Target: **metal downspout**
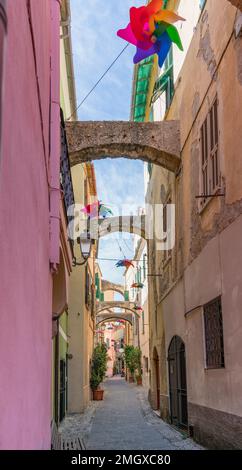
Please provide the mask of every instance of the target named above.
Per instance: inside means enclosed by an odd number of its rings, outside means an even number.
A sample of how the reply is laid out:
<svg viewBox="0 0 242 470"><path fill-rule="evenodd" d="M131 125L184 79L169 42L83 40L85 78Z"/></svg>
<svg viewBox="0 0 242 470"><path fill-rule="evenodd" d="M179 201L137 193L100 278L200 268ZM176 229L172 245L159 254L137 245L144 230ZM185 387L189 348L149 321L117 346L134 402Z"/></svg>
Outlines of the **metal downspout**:
<svg viewBox="0 0 242 470"><path fill-rule="evenodd" d="M60 151L60 70L60 12L61 0L51 0L51 92L50 115L50 164L49 168L50 172L50 261L52 270L56 271L60 258L59 248L60 226Z"/></svg>

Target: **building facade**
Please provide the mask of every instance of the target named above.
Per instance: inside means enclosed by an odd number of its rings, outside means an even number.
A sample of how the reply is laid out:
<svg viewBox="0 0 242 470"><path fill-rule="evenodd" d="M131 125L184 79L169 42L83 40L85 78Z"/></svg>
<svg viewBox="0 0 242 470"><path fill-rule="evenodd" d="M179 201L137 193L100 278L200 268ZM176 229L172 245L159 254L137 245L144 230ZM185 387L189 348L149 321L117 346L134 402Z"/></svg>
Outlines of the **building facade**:
<svg viewBox="0 0 242 470"><path fill-rule="evenodd" d="M86 263L81 264L83 260L81 253L78 237L75 237L74 248L74 253L77 264L73 269L70 280L70 298L68 316L69 340L69 352L70 356L69 365L68 406L69 413L74 413L83 412L88 405L91 398L90 379L91 362L94 344L95 322L95 262L97 251L97 245L96 241L92 244L90 254ZM97 195L95 173L93 164L89 163L85 164L80 164L72 167L72 175L76 207L77 220L82 207L97 201ZM81 227L77 226L77 234Z"/></svg>
<svg viewBox="0 0 242 470"><path fill-rule="evenodd" d="M60 5L57 0L38 2L0 2L0 28L2 37L3 18L7 19L7 28L5 32L4 57L2 53L2 40L0 44L0 69L3 74L4 92L1 99L2 132L0 178L0 256L1 260L0 287L1 310L0 321L0 347L2 359L0 401L1 418L0 429L0 449L49 449L51 440L50 424L51 420L51 349L53 272L59 264L59 219L54 219L60 208L59 176L60 172L60 117L59 94L59 39ZM6 7L4 16L2 6ZM2 90L2 74L0 87Z"/></svg>
<svg viewBox="0 0 242 470"><path fill-rule="evenodd" d="M70 8L70 4L69 0L65 0L61 2L60 42L60 95L61 117L61 147L60 178L61 192L62 196L60 206L60 264L57 272L53 274L53 322L52 345L52 419L54 419L57 425L63 420L68 410L67 396L68 392L68 312L70 275L72 270L72 262L74 255L72 242L69 238L68 227L70 218L69 212L74 203L74 195L70 164L65 129L65 120L71 116L75 118L76 99L75 90L72 56L72 46L70 26L71 25Z"/></svg>
<svg viewBox="0 0 242 470"><path fill-rule="evenodd" d="M242 145L241 135L242 116L240 104L242 97L241 64L242 47L241 28L241 14L226 1L209 0L200 3L201 12L190 17L186 2L179 2L179 12L188 19L188 30L184 25L182 34L187 36L185 43L185 58L178 60L173 58L158 75L152 100L153 115L156 119L179 120L181 133L181 163L179 172L175 175L156 167L150 168L147 192L147 203L164 205L163 216L164 232L167 228L168 204L176 204L176 240L174 248L168 251L158 251L155 240L149 242L149 270L157 275L149 284L150 334L150 350L152 365L150 397L153 407L160 409L162 417L181 427L186 427L197 440L212 448L241 448L242 403L240 394L242 365L239 346L242 326L240 313L241 269L241 203L242 197L240 179L242 168L238 150Z"/></svg>
<svg viewBox="0 0 242 470"><path fill-rule="evenodd" d="M129 267L125 273L125 288L129 293L129 300L137 305L137 307L141 307L141 310L137 310L137 314L133 314L133 337L132 342L135 347L139 347L141 351L142 382L145 387L149 388L150 372L149 345L149 323L148 288L148 273L147 268L148 268L147 245L146 241L142 238L135 236L134 245L135 243L134 267ZM139 288L132 287L132 285L137 283L143 286Z"/></svg>

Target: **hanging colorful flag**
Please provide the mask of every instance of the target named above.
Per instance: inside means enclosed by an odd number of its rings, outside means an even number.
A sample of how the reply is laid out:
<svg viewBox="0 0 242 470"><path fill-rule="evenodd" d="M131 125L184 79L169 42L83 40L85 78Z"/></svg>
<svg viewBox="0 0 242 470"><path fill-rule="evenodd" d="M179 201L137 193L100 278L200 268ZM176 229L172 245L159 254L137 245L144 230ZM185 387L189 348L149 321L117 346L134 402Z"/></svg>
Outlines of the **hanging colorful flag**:
<svg viewBox="0 0 242 470"><path fill-rule="evenodd" d="M121 260L120 260L116 263L116 267L123 267L127 268L131 266L134 267L134 265L131 260L125 259Z"/></svg>
<svg viewBox="0 0 242 470"><path fill-rule="evenodd" d="M174 12L163 8L163 0L152 0L147 6L135 7L130 7L130 22L125 29L120 29L117 33L118 36L130 43L136 46L137 50L133 60L134 64L157 53L160 68L162 67L173 43L177 45L179 49L183 50L181 39L177 29L173 24L179 20L186 21Z"/></svg>

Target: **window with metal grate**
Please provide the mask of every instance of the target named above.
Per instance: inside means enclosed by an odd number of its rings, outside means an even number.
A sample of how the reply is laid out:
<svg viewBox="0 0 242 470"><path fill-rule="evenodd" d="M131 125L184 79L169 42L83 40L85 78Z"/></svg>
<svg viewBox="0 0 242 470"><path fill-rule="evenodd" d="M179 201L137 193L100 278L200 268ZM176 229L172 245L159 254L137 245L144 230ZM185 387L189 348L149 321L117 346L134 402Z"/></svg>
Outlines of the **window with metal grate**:
<svg viewBox="0 0 242 470"><path fill-rule="evenodd" d="M224 351L223 326L221 297L218 297L204 306L204 328L205 340L206 362L206 368L210 369L225 368Z"/></svg>

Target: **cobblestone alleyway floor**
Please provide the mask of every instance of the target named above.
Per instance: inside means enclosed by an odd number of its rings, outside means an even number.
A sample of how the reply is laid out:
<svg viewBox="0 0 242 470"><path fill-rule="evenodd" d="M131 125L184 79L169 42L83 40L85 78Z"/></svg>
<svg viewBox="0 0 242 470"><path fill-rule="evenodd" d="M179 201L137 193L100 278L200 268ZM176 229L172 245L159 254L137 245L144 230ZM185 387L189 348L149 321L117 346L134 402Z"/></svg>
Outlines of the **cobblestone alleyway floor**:
<svg viewBox="0 0 242 470"><path fill-rule="evenodd" d="M93 402L91 406L84 415L73 415L67 418L61 428L62 435L70 437L78 435L84 438L87 450L199 450L203 449L189 438L164 422L152 411L146 397L146 394L142 387L138 387L132 384L127 384L125 380L117 377L105 381L105 396L103 402Z"/></svg>

